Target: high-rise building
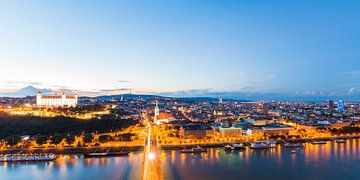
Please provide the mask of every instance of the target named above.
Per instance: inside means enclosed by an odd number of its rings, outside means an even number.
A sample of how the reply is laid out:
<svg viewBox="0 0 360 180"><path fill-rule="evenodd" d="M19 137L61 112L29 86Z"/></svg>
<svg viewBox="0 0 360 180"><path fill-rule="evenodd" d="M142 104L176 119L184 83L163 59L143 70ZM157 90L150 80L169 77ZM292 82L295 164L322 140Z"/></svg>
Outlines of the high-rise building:
<svg viewBox="0 0 360 180"><path fill-rule="evenodd" d="M328 104L328 108L332 113L333 109L334 111L335 105L334 101L330 100L329 99L327 103Z"/></svg>
<svg viewBox="0 0 360 180"><path fill-rule="evenodd" d="M218 98L218 103L220 104L224 103L223 102L222 98Z"/></svg>
<svg viewBox="0 0 360 180"><path fill-rule="evenodd" d="M337 102L337 110L340 112L344 111L344 102L341 100Z"/></svg>
<svg viewBox="0 0 360 180"><path fill-rule="evenodd" d="M262 102L260 106L262 111L264 114L268 114L270 109L270 104L266 102Z"/></svg>

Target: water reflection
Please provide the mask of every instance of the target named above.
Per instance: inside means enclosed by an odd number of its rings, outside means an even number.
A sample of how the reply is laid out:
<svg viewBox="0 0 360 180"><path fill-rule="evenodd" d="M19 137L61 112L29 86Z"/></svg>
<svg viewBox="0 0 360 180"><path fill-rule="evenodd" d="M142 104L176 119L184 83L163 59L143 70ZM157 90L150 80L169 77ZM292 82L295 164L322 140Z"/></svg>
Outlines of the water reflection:
<svg viewBox="0 0 360 180"><path fill-rule="evenodd" d="M206 153L196 155L190 154L184 154L179 151L161 151L161 163L165 179L263 179L344 179L343 174L346 174L346 178L353 179L360 177L360 172L355 170L360 168L359 157L360 141L356 139L341 143L329 142L323 145L314 145L309 143L305 144L303 148L285 148L279 145L275 148L267 150L252 150L248 148L245 150L224 152L221 148L212 148ZM143 156L143 152L134 152L129 154L129 157L95 158L84 159L81 155L63 155L53 162L25 163L4 163L0 164L0 179L91 179L140 179L141 165Z"/></svg>

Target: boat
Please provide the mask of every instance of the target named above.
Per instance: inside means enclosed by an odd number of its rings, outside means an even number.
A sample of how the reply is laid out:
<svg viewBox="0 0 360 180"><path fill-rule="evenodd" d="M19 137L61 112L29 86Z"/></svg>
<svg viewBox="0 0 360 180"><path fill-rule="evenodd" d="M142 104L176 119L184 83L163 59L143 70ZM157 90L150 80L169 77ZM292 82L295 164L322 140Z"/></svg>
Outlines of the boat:
<svg viewBox="0 0 360 180"><path fill-rule="evenodd" d="M310 143L316 145L326 144L328 142L324 141L314 141Z"/></svg>
<svg viewBox="0 0 360 180"><path fill-rule="evenodd" d="M203 153L207 152L207 149L204 149L202 148L198 145L197 147L189 149L185 149L180 152L182 153Z"/></svg>
<svg viewBox="0 0 360 180"><path fill-rule="evenodd" d="M269 140L271 141L268 141L270 145L270 148L276 148L277 142L273 140Z"/></svg>
<svg viewBox="0 0 360 180"><path fill-rule="evenodd" d="M104 157L119 156L128 156L129 154L129 152L127 151L114 152L110 152L110 147L106 152L102 153L96 153L98 152L90 153L84 153L84 158L100 157Z"/></svg>
<svg viewBox="0 0 360 180"><path fill-rule="evenodd" d="M246 149L246 146L242 143L236 143L232 145L233 150L241 150Z"/></svg>
<svg viewBox="0 0 360 180"><path fill-rule="evenodd" d="M296 148L304 146L300 143L286 143L285 142L284 147L292 148Z"/></svg>
<svg viewBox="0 0 360 180"><path fill-rule="evenodd" d="M267 141L262 140L260 141L256 141L251 143L250 148L253 149L269 149L270 147L270 143Z"/></svg>
<svg viewBox="0 0 360 180"><path fill-rule="evenodd" d="M86 153L84 154L84 158L100 157L105 157L120 156L128 156L129 154L129 152L111 152L107 153Z"/></svg>
<svg viewBox="0 0 360 180"><path fill-rule="evenodd" d="M48 153L42 154L21 154L17 153L19 154L10 154L0 155L0 162L17 162L34 161L51 161L56 159L57 157L56 155L51 153L47 154Z"/></svg>
<svg viewBox="0 0 360 180"><path fill-rule="evenodd" d="M225 145L223 149L226 151L229 151L233 149L233 147L232 146L228 144L229 145Z"/></svg>
<svg viewBox="0 0 360 180"><path fill-rule="evenodd" d="M345 143L347 141L343 139L338 139L334 141L337 143Z"/></svg>

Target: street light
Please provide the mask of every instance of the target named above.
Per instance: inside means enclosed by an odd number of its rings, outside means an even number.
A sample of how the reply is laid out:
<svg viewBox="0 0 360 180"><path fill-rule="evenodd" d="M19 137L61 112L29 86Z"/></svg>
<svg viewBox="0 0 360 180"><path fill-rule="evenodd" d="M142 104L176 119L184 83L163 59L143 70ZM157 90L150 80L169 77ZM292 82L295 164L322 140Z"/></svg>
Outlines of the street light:
<svg viewBox="0 0 360 180"><path fill-rule="evenodd" d="M149 154L149 159L152 160L155 158L155 154L151 152Z"/></svg>

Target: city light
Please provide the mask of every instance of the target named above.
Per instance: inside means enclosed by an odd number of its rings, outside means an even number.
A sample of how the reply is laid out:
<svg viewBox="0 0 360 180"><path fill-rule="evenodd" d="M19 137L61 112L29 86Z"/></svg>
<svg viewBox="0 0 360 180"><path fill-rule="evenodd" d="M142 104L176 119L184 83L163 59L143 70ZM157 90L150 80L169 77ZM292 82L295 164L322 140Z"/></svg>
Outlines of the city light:
<svg viewBox="0 0 360 180"><path fill-rule="evenodd" d="M155 158L155 154L151 152L149 154L149 159L152 160Z"/></svg>
<svg viewBox="0 0 360 180"><path fill-rule="evenodd" d="M88 179L154 180L183 179L208 180L249 179L253 180L272 179L286 179L297 180L320 179L338 180L347 179L360 179L360 57L360 0L276 1L210 1L204 0L182 1L157 0L149 1L63 1L1 1L0 9L0 179L50 179L79 180Z"/></svg>

